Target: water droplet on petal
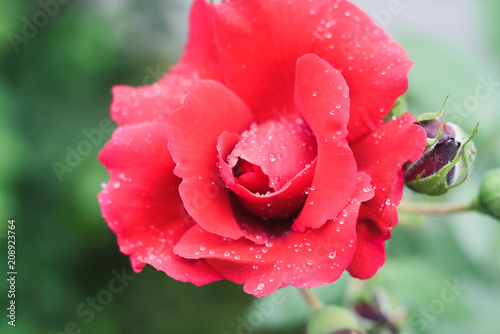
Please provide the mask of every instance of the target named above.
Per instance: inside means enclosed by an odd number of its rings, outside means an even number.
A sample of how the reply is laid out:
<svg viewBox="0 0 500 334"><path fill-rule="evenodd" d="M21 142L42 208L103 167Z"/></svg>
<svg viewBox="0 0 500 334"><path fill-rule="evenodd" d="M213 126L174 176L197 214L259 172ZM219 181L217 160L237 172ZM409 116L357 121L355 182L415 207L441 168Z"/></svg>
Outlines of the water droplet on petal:
<svg viewBox="0 0 500 334"><path fill-rule="evenodd" d="M329 253L329 257L330 259L334 259L336 256L336 252L334 251Z"/></svg>

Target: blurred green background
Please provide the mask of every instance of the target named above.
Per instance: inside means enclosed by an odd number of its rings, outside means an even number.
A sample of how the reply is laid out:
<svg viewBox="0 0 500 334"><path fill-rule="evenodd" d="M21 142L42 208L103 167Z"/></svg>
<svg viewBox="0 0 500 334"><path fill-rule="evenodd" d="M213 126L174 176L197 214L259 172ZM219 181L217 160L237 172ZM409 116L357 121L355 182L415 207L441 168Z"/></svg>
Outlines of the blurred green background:
<svg viewBox="0 0 500 334"><path fill-rule="evenodd" d="M227 282L217 282L200 288L175 281L148 266L139 274L133 274L127 257L119 252L114 235L101 217L96 196L108 175L95 157L112 134L106 133L88 149L89 154L58 178L54 170L54 162L65 164L66 154L86 139L83 132L99 129L101 121L109 118L110 88L117 84L141 85L153 83L175 63L182 51L188 22L189 0L158 0L68 1L50 9L45 23L39 12L44 10L38 1L3 0L0 9L0 271L6 272L6 227L8 219L16 218L17 286L16 297L17 315L15 328L7 325L7 318L1 313L0 333L66 333L78 328L83 333L239 333L300 333L309 310L295 289L283 289L284 303L262 312L263 306L242 291L241 286ZM398 7L390 7L391 1L355 1L389 31L408 51L415 64L410 76L409 105L414 114L439 110L446 96L450 95L445 118L454 121L470 132L478 121L481 129L475 140L478 151L474 171L464 185L441 199L406 194L419 202L464 202L472 198L482 175L489 169L500 166L500 84L494 85L488 98L473 99L483 80L500 83L500 3L492 0L422 1L401 0ZM500 307L500 223L474 212L460 215L420 219L404 215L388 243L388 262L364 288L385 291L394 305L402 307L408 315L404 333L498 334ZM316 289L323 301L341 303L359 288L358 282L344 276L336 284ZM106 305L98 304L94 314L76 311L94 298L105 298L114 270L134 275L122 291L112 294ZM452 302L443 302L443 291L456 280L464 287ZM35 15L42 25L34 31L26 31L32 37L21 40L12 35L22 36L26 20L32 21ZM6 279L0 279L1 309L8 307ZM251 331L239 328L241 321L255 321Z"/></svg>

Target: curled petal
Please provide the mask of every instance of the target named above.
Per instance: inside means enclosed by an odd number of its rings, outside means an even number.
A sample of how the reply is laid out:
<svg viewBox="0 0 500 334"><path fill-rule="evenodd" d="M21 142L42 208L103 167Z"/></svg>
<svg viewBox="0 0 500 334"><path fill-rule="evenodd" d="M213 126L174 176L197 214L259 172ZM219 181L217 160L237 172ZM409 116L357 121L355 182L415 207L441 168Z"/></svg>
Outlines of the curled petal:
<svg viewBox="0 0 500 334"><path fill-rule="evenodd" d="M357 225L356 230L357 238L356 251L353 259L347 268L351 276L361 279L367 279L373 276L384 263L386 258L385 247L385 241L391 237L390 233L383 233L373 224L371 222L360 220Z"/></svg>
<svg viewBox="0 0 500 334"><path fill-rule="evenodd" d="M242 236L242 232L234 216L231 206L229 193L221 179L217 165L217 139L222 132L230 130L240 132L249 127L253 120L252 115L244 103L220 83L213 81L202 81L194 86L188 88L189 94L185 100L183 108L173 112L170 117L167 130L168 146L174 160L177 164L174 173L183 179L179 189L180 194L187 212L193 217L195 221L208 231L227 237L236 239Z"/></svg>
<svg viewBox="0 0 500 334"><path fill-rule="evenodd" d="M413 124L417 119L409 114L404 114L401 118L387 122L376 129L372 134L361 139L352 147L358 166L358 170L364 171L372 176L372 184L375 188L375 197L362 205L361 213L364 219L369 220L376 224L382 232L389 232L397 223L397 214L396 207L401 199L403 186L402 167L404 163L417 159L421 156L426 145L426 133L420 126Z"/></svg>
<svg viewBox="0 0 500 334"><path fill-rule="evenodd" d="M317 228L321 226L329 219L335 218L348 202L356 186L356 163L346 140L347 133L346 126L349 115L349 106L348 87L341 74L326 62L315 55L307 55L300 58L297 63L296 80L296 105L311 128L316 138L318 150L317 164L311 190L304 207L291 228L303 231L307 228Z"/></svg>
<svg viewBox="0 0 500 334"><path fill-rule="evenodd" d="M166 123L142 123L144 124L121 127L115 131L112 138L100 153L99 158L109 171L110 180L98 196L103 216L117 236L121 251L130 256L134 270L139 271L147 263L159 270L165 271L169 276L181 281L187 281L200 285L223 278L203 260L188 260L173 254L173 246L194 223L184 209L177 190L180 180L172 174L174 164L167 149L167 141L165 135Z"/></svg>

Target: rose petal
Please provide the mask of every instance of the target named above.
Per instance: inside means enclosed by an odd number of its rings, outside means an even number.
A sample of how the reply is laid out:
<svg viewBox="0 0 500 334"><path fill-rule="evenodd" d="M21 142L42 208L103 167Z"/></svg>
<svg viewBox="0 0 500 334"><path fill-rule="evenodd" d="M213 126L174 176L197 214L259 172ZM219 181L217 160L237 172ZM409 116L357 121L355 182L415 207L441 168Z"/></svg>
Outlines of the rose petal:
<svg viewBox="0 0 500 334"><path fill-rule="evenodd" d="M185 52L180 61L171 71L155 84L142 86L137 88L123 85L112 87L113 99L111 107L111 117L120 125L134 124L152 121L167 122L170 112L180 108L187 93L184 87L192 85L201 79L208 79L221 80L218 69L216 51L211 20L211 8L209 4L202 0L195 1L191 10L190 25L188 41ZM143 81L153 81L159 79L147 74Z"/></svg>
<svg viewBox="0 0 500 334"><path fill-rule="evenodd" d="M390 231L397 223L397 215L396 206L400 203L403 181L400 174L403 164L421 157L426 145L426 133L420 126L413 124L417 119L409 114L405 114L401 118L387 122L376 129L372 134L361 139L352 147L358 166L358 170L365 171L372 176L372 185L376 187L374 199L362 204L361 215L364 219L372 221L384 232Z"/></svg>
<svg viewBox="0 0 500 334"><path fill-rule="evenodd" d="M205 258L212 265L226 278L239 283L246 282L243 289L248 293L260 297L271 294L281 286L292 285L296 287L309 287L328 284L339 278L350 262L355 252L356 234L355 230L358 210L361 202L370 199L373 195L369 177L364 173L359 175L358 182L353 198L336 219L329 222L319 229L309 229L303 233L293 231L269 241L265 245L260 245L245 239L232 240L209 233L195 225L189 230L177 244L174 250L176 254L187 258L196 259Z"/></svg>
<svg viewBox="0 0 500 334"><path fill-rule="evenodd" d="M373 276L382 265L384 264L386 256L384 242L390 238L390 233L382 233L375 225L370 222L359 220L356 228L357 240L355 255L353 259L347 268L351 276L361 279L367 279Z"/></svg>
<svg viewBox="0 0 500 334"><path fill-rule="evenodd" d="M318 151L317 165L310 193L303 209L291 228L303 231L307 228L317 228L321 226L329 219L335 218L349 200L356 185L356 163L349 147L345 139L347 135L346 125L349 117L349 106L348 87L341 74L326 62L315 55L307 55L300 58L297 63L296 80L296 103L298 108L316 136Z"/></svg>
<svg viewBox="0 0 500 334"><path fill-rule="evenodd" d="M294 104L294 74L297 59L305 54L313 53L324 59L341 72L350 87L351 109L351 117L349 125L349 140L353 142L382 122L398 97L406 91L408 82L407 75L412 63L407 57L406 51L389 37L370 17L355 5L347 1L316 0L312 1L282 0L236 0L213 5L215 34L219 50L220 69L223 74L225 84L248 104L260 122L281 115L295 113Z"/></svg>
<svg viewBox="0 0 500 334"><path fill-rule="evenodd" d="M121 251L130 256L134 270L140 271L147 262L159 270L165 271L169 276L181 281L187 281L200 285L223 278L203 260L197 261L183 259L173 253L173 246L186 230L193 226L193 221L185 211L177 191L180 180L173 175L174 164L167 149L167 142L165 134L166 123L145 123L144 124L121 127L115 131L112 138L100 153L99 158L110 173L110 180L98 196L103 216L117 236Z"/></svg>
<svg viewBox="0 0 500 334"><path fill-rule="evenodd" d="M184 101L184 107L171 113L169 120L167 134L169 142L168 147L177 166L173 172L184 180L178 189L187 212L193 217L195 221L208 231L227 237L236 239L242 236L242 232L232 212L229 193L221 179L217 165L217 138L222 132L230 130L240 132L249 127L253 120L252 114L241 100L220 83L213 81L202 81L193 86L188 88L189 94Z"/></svg>

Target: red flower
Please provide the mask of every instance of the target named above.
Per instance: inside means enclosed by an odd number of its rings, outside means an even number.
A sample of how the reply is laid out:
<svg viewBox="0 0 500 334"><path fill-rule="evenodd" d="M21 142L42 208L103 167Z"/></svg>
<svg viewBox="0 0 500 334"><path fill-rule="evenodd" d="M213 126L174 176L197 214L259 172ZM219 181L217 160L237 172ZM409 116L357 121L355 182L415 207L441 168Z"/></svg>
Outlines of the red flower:
<svg viewBox="0 0 500 334"><path fill-rule="evenodd" d="M403 183L403 163L420 157L426 144L425 132L414 124L415 118L408 114L399 119L382 122L395 101L407 88L407 74L412 64L403 49L391 39L363 12L346 0L235 0L214 4L198 0L193 3L187 48L180 62L156 84L137 88L122 86L114 87L111 114L119 126L99 157L110 173L110 181L99 195L103 216L117 236L121 251L130 256L134 270L139 271L147 263L176 279L200 285L224 278L244 285L245 292L258 296L269 295L281 286L310 287L332 283L347 269L353 277L366 278L373 276L385 259L384 243L397 221L396 206L401 199Z"/></svg>

